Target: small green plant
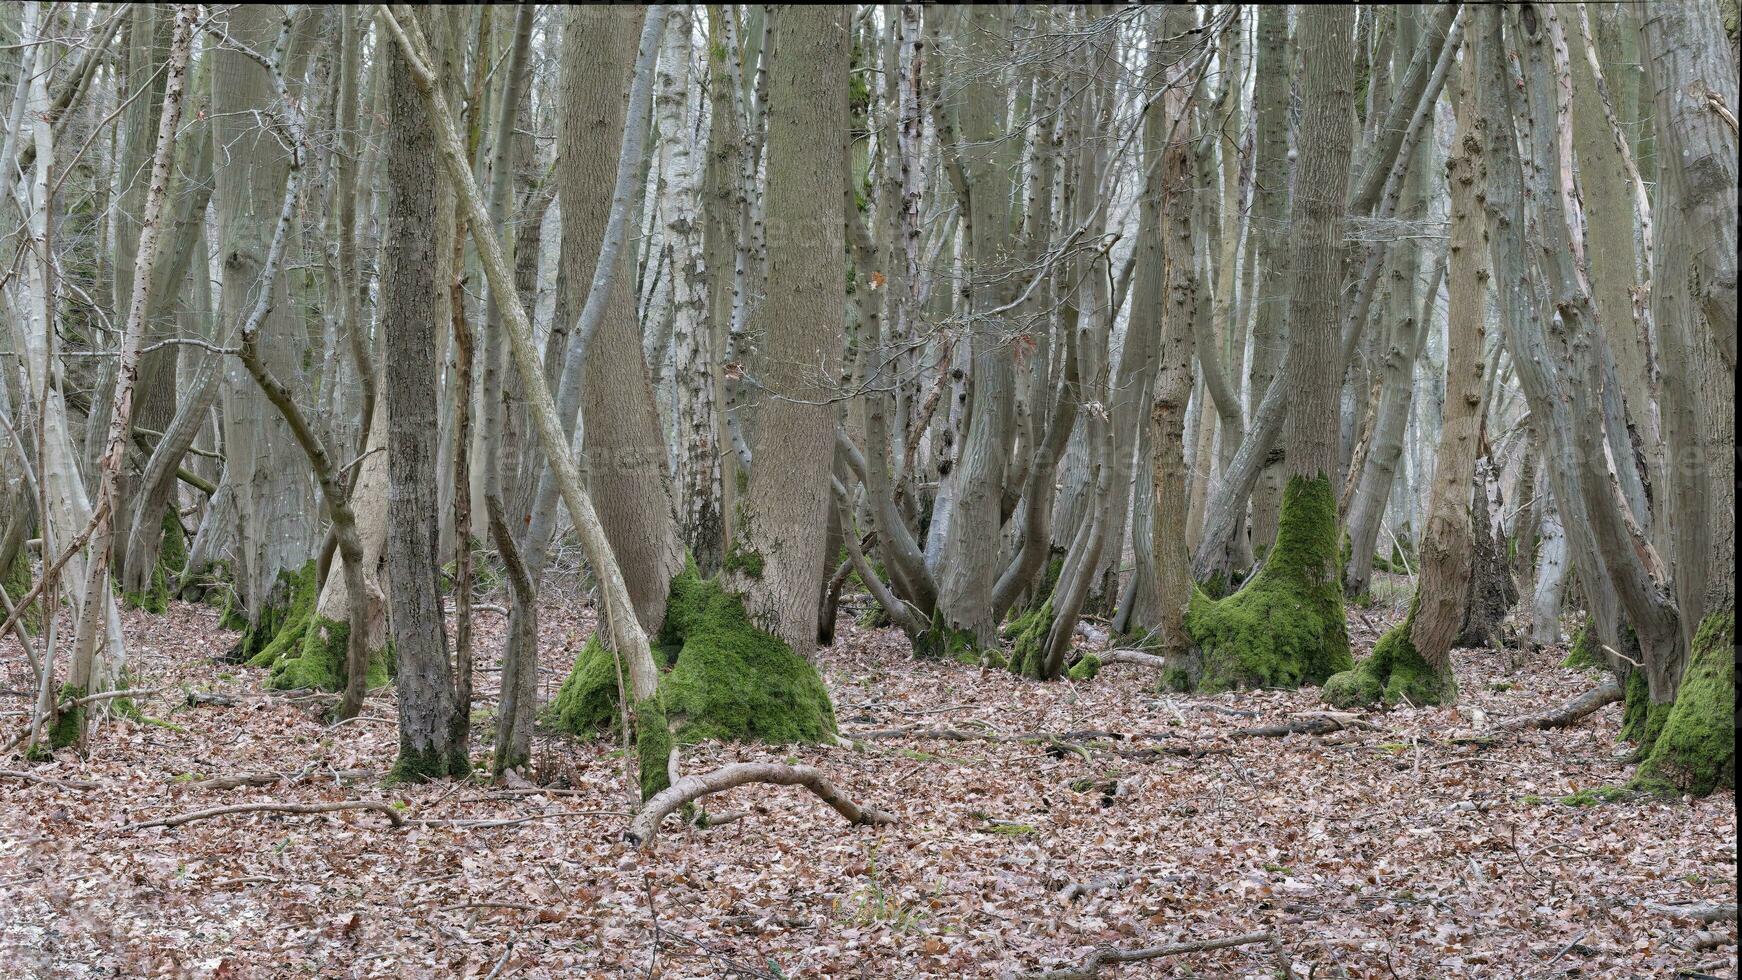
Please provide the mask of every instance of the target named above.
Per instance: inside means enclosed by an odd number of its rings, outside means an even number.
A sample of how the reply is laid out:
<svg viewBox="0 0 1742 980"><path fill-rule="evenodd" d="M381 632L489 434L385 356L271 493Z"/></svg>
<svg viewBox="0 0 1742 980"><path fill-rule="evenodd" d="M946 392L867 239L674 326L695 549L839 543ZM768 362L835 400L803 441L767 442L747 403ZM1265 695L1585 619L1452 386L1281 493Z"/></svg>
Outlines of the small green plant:
<svg viewBox="0 0 1742 980"><path fill-rule="evenodd" d="M886 891L876 861L876 851L873 847L868 857L868 885L853 892L846 901L852 904L851 923L861 927L884 922L899 933L914 930L926 916L926 912L907 903ZM842 903L836 902L837 911Z"/></svg>

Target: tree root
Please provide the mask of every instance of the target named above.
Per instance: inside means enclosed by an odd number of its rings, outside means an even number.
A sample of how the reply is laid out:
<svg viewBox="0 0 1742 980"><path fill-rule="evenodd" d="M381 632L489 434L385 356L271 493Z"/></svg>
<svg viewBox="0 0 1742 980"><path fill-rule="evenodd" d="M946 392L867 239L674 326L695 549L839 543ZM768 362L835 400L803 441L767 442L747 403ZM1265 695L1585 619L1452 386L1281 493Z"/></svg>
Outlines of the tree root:
<svg viewBox="0 0 1742 980"><path fill-rule="evenodd" d="M650 798L622 836L633 847L650 844L665 816L681 807L702 797L750 783L766 783L804 786L854 825L895 824L895 816L871 807L854 803L818 769L803 765L792 766L768 763L737 763L725 766L710 773L686 776Z"/></svg>
<svg viewBox="0 0 1742 980"><path fill-rule="evenodd" d="M372 810L385 815L394 828L403 827L406 821L404 816L390 804L380 801L353 800L327 803L309 804L277 803L272 802L243 804L205 809L128 825L125 829L133 831L155 827L172 828L192 822L231 814L265 812L279 812L297 814L312 814L363 809Z"/></svg>
<svg viewBox="0 0 1742 980"><path fill-rule="evenodd" d="M1525 728L1546 730L1567 727L1609 704L1622 700L1624 696L1622 688L1613 676L1609 676L1597 687L1568 701L1550 712L1507 720L1498 726L1503 729L1516 729Z"/></svg>
<svg viewBox="0 0 1742 980"><path fill-rule="evenodd" d="M1277 944L1277 933L1267 931L1216 939L1136 949L1120 949L1109 946L1101 946L1079 967L1025 974L1024 980L1091 980L1099 975L1099 968L1104 965L1138 962L1187 953L1216 950L1260 943Z"/></svg>
<svg viewBox="0 0 1742 980"><path fill-rule="evenodd" d="M26 771L8 770L0 770L0 777L5 777L21 779L35 784L48 785L63 789L81 791L88 791L98 789L98 784L90 782L77 780L64 780L43 776Z"/></svg>
<svg viewBox="0 0 1742 980"><path fill-rule="evenodd" d="M1651 902L1645 902L1645 907L1652 911L1676 918L1706 923L1713 923L1723 921L1736 921L1738 917L1738 906L1734 904L1706 903L1695 903L1684 905L1670 905Z"/></svg>

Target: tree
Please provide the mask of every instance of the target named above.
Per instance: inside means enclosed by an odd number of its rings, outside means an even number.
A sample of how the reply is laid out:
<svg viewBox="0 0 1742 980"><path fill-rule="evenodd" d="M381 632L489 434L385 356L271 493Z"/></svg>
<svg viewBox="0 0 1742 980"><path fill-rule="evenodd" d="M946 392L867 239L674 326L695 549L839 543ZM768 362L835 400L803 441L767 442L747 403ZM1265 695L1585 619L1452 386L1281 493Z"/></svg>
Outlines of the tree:
<svg viewBox="0 0 1742 980"><path fill-rule="evenodd" d="M1299 20L1304 110L1300 125L1300 155L1289 223L1294 241L1287 355L1277 383L1285 386L1289 407L1283 433L1286 481L1278 522L1277 540L1261 568L1237 593L1219 601L1195 595L1184 625L1204 657L1195 684L1208 690L1242 686L1290 686L1320 682L1350 665L1338 564L1338 520L1331 478L1337 471L1338 437L1337 395L1343 366L1340 298L1344 249L1344 188L1348 186L1353 135L1351 57L1353 9L1333 6L1303 8Z"/></svg>

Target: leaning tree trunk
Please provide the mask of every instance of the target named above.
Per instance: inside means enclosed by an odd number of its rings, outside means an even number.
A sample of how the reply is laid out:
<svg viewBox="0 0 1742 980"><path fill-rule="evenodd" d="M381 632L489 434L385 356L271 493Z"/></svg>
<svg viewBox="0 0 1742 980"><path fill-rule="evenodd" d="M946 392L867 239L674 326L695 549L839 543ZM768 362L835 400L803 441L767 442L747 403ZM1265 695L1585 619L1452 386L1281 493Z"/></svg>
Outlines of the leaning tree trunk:
<svg viewBox="0 0 1742 980"><path fill-rule="evenodd" d="M1321 682L1351 665L1338 566L1337 499L1331 480L1338 467L1340 380L1343 374L1341 297L1345 250L1345 189L1349 183L1354 121L1348 107L1353 95L1351 36L1354 9L1334 6L1303 7L1298 25L1303 67L1303 111L1297 176L1290 223L1294 244L1289 346L1279 383L1287 386L1289 409L1283 424L1286 483L1279 519L1277 541L1260 571L1235 594L1218 602L1195 598L1185 620L1188 632L1204 654L1200 687L1213 690L1244 686L1289 687Z"/></svg>

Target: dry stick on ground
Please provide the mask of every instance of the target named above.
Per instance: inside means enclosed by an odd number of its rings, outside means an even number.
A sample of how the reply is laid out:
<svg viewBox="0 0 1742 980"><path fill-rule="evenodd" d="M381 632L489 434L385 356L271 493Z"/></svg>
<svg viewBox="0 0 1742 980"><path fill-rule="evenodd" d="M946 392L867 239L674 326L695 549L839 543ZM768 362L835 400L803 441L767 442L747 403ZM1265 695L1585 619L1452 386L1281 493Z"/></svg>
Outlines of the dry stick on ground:
<svg viewBox="0 0 1742 980"><path fill-rule="evenodd" d="M1567 727L1607 705L1623 700L1623 690L1613 676L1609 676L1598 686L1546 713L1511 719L1501 723L1499 727L1503 729L1550 729Z"/></svg>
<svg viewBox="0 0 1742 980"><path fill-rule="evenodd" d="M1216 950L1260 943L1275 944L1279 938L1276 933L1267 931L1218 939L1189 942L1157 947L1124 950L1108 946L1098 947L1088 960L1080 967L1026 974L1025 980L1089 980L1098 976L1100 967L1109 964L1119 964L1144 961L1188 953Z"/></svg>
<svg viewBox="0 0 1742 980"><path fill-rule="evenodd" d="M1650 910L1683 919L1707 923L1723 921L1736 921L1738 917L1738 904L1704 903L1697 903L1685 905L1674 905L1646 902L1645 907Z"/></svg>
<svg viewBox="0 0 1742 980"><path fill-rule="evenodd" d="M0 770L0 777L8 777L20 779L34 783L53 786L59 788L71 790L86 791L98 789L98 784L85 781L56 779L25 771L5 770Z"/></svg>
<svg viewBox="0 0 1742 980"><path fill-rule="evenodd" d="M685 776L649 800L624 833L624 839L632 845L650 844L663 818L675 810L704 796L751 783L804 786L854 825L875 825L896 823L895 816L871 807L854 803L818 769L803 765L791 766L767 763L738 763L727 765L710 773Z"/></svg>
<svg viewBox="0 0 1742 980"><path fill-rule="evenodd" d="M1371 730L1382 730L1378 726L1347 713L1335 712L1317 712L1290 722L1274 725L1240 729L1231 733L1232 737L1240 738L1251 737L1280 737L1292 734L1328 734L1350 728L1359 728Z"/></svg>
<svg viewBox="0 0 1742 980"><path fill-rule="evenodd" d="M205 809L128 825L125 829L134 831L155 827L171 828L192 822L231 814L265 812L279 812L297 814L313 814L364 809L382 813L396 829L405 825L405 817L390 804L380 801L355 800L313 804L277 803L273 802L243 804Z"/></svg>

